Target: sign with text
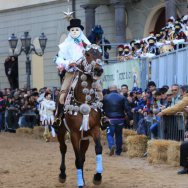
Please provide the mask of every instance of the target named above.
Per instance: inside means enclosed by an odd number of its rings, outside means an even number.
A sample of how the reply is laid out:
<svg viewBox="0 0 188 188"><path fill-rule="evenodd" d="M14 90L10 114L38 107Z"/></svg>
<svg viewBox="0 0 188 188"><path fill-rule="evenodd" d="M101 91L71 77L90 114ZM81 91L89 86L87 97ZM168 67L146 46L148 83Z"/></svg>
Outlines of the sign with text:
<svg viewBox="0 0 188 188"><path fill-rule="evenodd" d="M117 85L119 89L123 84L127 84L130 89L132 89L132 87L140 87L141 74L140 73L139 60L129 60L129 61L117 63L106 65L104 67L104 71L102 80L103 82L103 88L106 89L111 85Z"/></svg>

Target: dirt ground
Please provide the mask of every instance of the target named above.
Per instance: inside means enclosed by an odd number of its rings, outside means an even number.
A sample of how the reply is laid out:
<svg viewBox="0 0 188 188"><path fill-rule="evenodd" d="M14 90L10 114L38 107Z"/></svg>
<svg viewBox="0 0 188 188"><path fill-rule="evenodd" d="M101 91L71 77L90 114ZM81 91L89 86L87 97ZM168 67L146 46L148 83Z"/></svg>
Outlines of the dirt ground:
<svg viewBox="0 0 188 188"><path fill-rule="evenodd" d="M59 146L57 142L46 143L42 140L31 138L27 136L22 136L12 133L0 133L0 188L59 188L64 187L69 188L76 187L76 169L74 163L74 153L70 141L67 141L68 149L66 157L67 176L67 180L65 184L58 183L58 179L60 160ZM93 143L91 143L88 151L87 152L84 174L85 173L86 188L92 188L96 187L103 188L188 188L188 175L177 175L176 172L179 168L172 167L167 165L150 165L145 158L143 159L138 158L134 159L129 159L124 152L122 156L108 156L108 149L105 144L103 148L103 165L104 163L103 181L100 186L94 186L92 183L92 178L95 171L95 156Z"/></svg>

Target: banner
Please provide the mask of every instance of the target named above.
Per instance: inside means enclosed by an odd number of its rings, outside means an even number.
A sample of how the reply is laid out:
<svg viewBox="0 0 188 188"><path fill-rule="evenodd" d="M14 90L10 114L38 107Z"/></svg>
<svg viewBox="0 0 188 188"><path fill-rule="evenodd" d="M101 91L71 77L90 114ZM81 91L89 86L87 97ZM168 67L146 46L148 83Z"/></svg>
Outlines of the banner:
<svg viewBox="0 0 188 188"><path fill-rule="evenodd" d="M141 77L139 62L139 60L129 60L129 61L117 63L106 65L104 67L104 71L102 80L103 82L103 88L106 89L110 86L113 85L117 85L119 89L123 84L127 84L130 89L132 89L132 87L140 87Z"/></svg>

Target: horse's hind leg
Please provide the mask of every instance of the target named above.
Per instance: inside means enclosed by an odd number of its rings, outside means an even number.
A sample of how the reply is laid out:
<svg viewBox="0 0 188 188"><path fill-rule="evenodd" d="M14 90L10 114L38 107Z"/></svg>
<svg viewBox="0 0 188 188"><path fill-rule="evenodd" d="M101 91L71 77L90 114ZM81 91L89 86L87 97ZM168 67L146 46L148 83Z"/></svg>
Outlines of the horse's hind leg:
<svg viewBox="0 0 188 188"><path fill-rule="evenodd" d="M65 170L66 172L65 160L65 156L67 149L67 147L65 143L65 136L67 132L64 126L62 126L58 129L57 136L60 146L61 158L62 156L61 161L60 169L59 180L62 184L63 183L66 181L66 175Z"/></svg>
<svg viewBox="0 0 188 188"><path fill-rule="evenodd" d="M102 180L103 165L102 164L102 148L100 136L100 128L99 130L97 126L96 128L97 129L93 131L93 137L95 144L96 161L96 174L94 174L93 181L94 184L97 185L101 184Z"/></svg>

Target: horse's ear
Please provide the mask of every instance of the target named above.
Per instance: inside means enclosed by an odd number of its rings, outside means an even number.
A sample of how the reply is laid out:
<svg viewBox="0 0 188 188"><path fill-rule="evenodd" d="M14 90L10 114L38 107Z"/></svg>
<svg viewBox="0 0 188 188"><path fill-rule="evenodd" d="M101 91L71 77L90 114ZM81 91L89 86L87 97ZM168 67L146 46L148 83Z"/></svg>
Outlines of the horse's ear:
<svg viewBox="0 0 188 188"><path fill-rule="evenodd" d="M83 41L82 40L83 47L86 49L87 44Z"/></svg>

